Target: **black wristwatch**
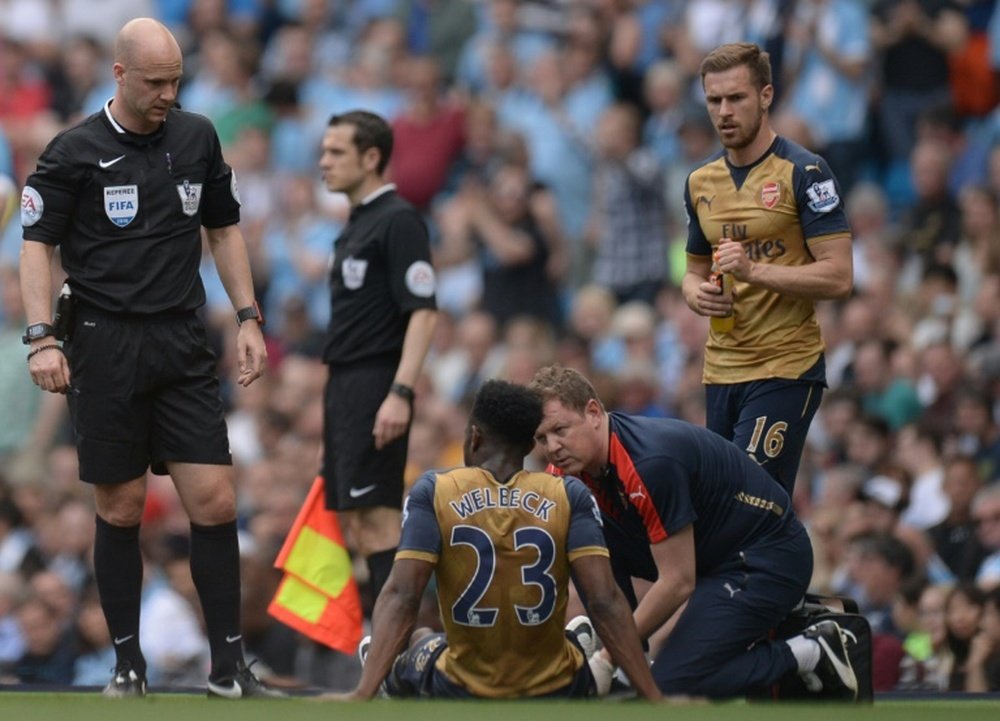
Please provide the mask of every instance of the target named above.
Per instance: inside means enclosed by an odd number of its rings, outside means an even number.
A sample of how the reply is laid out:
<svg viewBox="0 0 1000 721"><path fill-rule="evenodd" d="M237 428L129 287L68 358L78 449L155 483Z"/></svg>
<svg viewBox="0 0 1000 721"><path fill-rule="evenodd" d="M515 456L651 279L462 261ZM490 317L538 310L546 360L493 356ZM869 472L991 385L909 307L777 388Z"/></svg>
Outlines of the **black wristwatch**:
<svg viewBox="0 0 1000 721"><path fill-rule="evenodd" d="M256 320L261 327L265 324L265 320L257 302L255 300L252 305L239 309L236 313L237 324L241 325L248 320Z"/></svg>
<svg viewBox="0 0 1000 721"><path fill-rule="evenodd" d="M22 339L23 344L29 345L34 341L43 338L56 335L54 329L51 324L43 322L39 322L28 325Z"/></svg>
<svg viewBox="0 0 1000 721"><path fill-rule="evenodd" d="M406 400L411 403L414 401L415 395L413 388L401 383L392 383L390 387L390 392Z"/></svg>

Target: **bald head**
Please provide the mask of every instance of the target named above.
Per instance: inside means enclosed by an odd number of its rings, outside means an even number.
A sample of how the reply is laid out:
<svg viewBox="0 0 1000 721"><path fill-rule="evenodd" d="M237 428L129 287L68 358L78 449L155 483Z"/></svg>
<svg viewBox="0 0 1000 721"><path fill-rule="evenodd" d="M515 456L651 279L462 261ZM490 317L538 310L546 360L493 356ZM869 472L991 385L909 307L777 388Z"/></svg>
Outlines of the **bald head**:
<svg viewBox="0 0 1000 721"><path fill-rule="evenodd" d="M168 28L160 22L152 18L136 18L125 24L120 31L115 42L114 55L115 62L129 68L149 62L179 62L181 58L181 51L178 43Z"/></svg>
<svg viewBox="0 0 1000 721"><path fill-rule="evenodd" d="M113 118L128 130L140 134L153 132L160 126L175 103L183 68L181 49L172 34L162 23L150 18L138 18L124 25L116 39L113 72L117 87L111 108Z"/></svg>

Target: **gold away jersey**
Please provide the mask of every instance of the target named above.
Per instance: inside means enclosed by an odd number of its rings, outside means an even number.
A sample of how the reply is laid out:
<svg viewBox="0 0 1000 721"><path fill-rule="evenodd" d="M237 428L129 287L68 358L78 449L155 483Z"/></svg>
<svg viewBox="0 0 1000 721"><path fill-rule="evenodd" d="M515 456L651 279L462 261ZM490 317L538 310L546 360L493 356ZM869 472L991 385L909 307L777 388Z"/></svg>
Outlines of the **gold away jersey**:
<svg viewBox="0 0 1000 721"><path fill-rule="evenodd" d="M688 229L687 254L709 257L723 236L741 242L748 257L754 262L800 267L812 261L810 247L829 239L849 235L849 227L837 183L824 159L779 136L765 155L751 166L735 167L729 164L723 150L690 173L685 188ZM734 285L736 300L734 308L735 326L728 334L711 332L705 350L703 381L709 384L729 384L769 378L798 379L817 362L824 350L813 301L784 295L736 281Z"/></svg>
<svg viewBox="0 0 1000 721"><path fill-rule="evenodd" d="M503 698L541 695L568 685L584 661L579 649L568 640L564 631L570 561L585 555L608 555L596 501L578 479L557 477L547 473L520 471L503 484L482 468L471 467L424 474L414 485L404 507L402 538L395 558L424 560L435 564L439 605L449 647L437 661L439 671L477 696Z"/></svg>

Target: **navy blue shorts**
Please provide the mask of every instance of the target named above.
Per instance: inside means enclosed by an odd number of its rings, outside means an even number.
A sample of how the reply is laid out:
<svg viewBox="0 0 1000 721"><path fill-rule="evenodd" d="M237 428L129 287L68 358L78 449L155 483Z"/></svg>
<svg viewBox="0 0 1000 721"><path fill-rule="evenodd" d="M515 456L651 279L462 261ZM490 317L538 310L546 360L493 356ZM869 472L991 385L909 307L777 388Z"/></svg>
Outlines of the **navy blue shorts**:
<svg viewBox="0 0 1000 721"><path fill-rule="evenodd" d="M120 483L143 476L149 467L157 474L167 474L167 461L204 464L227 465L232 464L215 359L203 324L194 313L143 317L109 314L80 305L76 313L72 340L65 344L71 371L71 387L68 402L77 443L81 479L91 484Z"/></svg>
<svg viewBox="0 0 1000 721"><path fill-rule="evenodd" d="M436 633L423 638L398 657L385 681L386 692L391 697L450 698L476 698L468 690L451 681L446 675L436 668L436 661L448 647L444 633ZM588 663L583 663L570 684L553 692L534 698L581 698L595 695L595 683ZM567 637L580 648L576 636L567 632Z"/></svg>
<svg viewBox="0 0 1000 721"><path fill-rule="evenodd" d="M345 366L330 366L325 395L323 476L325 483L326 507L333 510L379 507L402 508L404 477L409 435L409 428L399 437L381 449L375 449L373 430L378 409L387 397L397 369L396 360L363 362Z"/></svg>
<svg viewBox="0 0 1000 721"><path fill-rule="evenodd" d="M779 379L767 379L727 385L714 384L706 386L706 424L709 429L730 440L745 451L792 495L799 465L809 427L822 399L824 384L819 381Z"/></svg>

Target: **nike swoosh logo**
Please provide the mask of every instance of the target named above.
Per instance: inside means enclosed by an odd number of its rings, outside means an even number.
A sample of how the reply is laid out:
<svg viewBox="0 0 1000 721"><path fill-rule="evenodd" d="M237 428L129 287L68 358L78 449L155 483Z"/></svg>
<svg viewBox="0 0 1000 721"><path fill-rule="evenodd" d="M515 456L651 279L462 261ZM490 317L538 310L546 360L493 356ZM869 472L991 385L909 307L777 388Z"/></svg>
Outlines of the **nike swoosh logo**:
<svg viewBox="0 0 1000 721"><path fill-rule="evenodd" d="M113 638L114 645L120 645L133 638L134 638L134 634L130 634L126 636L119 638Z"/></svg>
<svg viewBox="0 0 1000 721"><path fill-rule="evenodd" d="M361 496L365 495L373 490L377 487L377 484L372 484L362 488L350 488L349 492L350 498L357 498Z"/></svg>
<svg viewBox="0 0 1000 721"><path fill-rule="evenodd" d="M98 164L102 169L106 169L123 159L126 155L122 155L109 161L99 160Z"/></svg>
<svg viewBox="0 0 1000 721"><path fill-rule="evenodd" d="M238 635L232 636L227 635L226 638L226 642L229 643L234 643L242 639L242 635Z"/></svg>
<svg viewBox="0 0 1000 721"><path fill-rule="evenodd" d="M224 698L233 699L239 699L243 697L241 685L234 681L229 685L224 686L208 681L208 690L213 694Z"/></svg>

